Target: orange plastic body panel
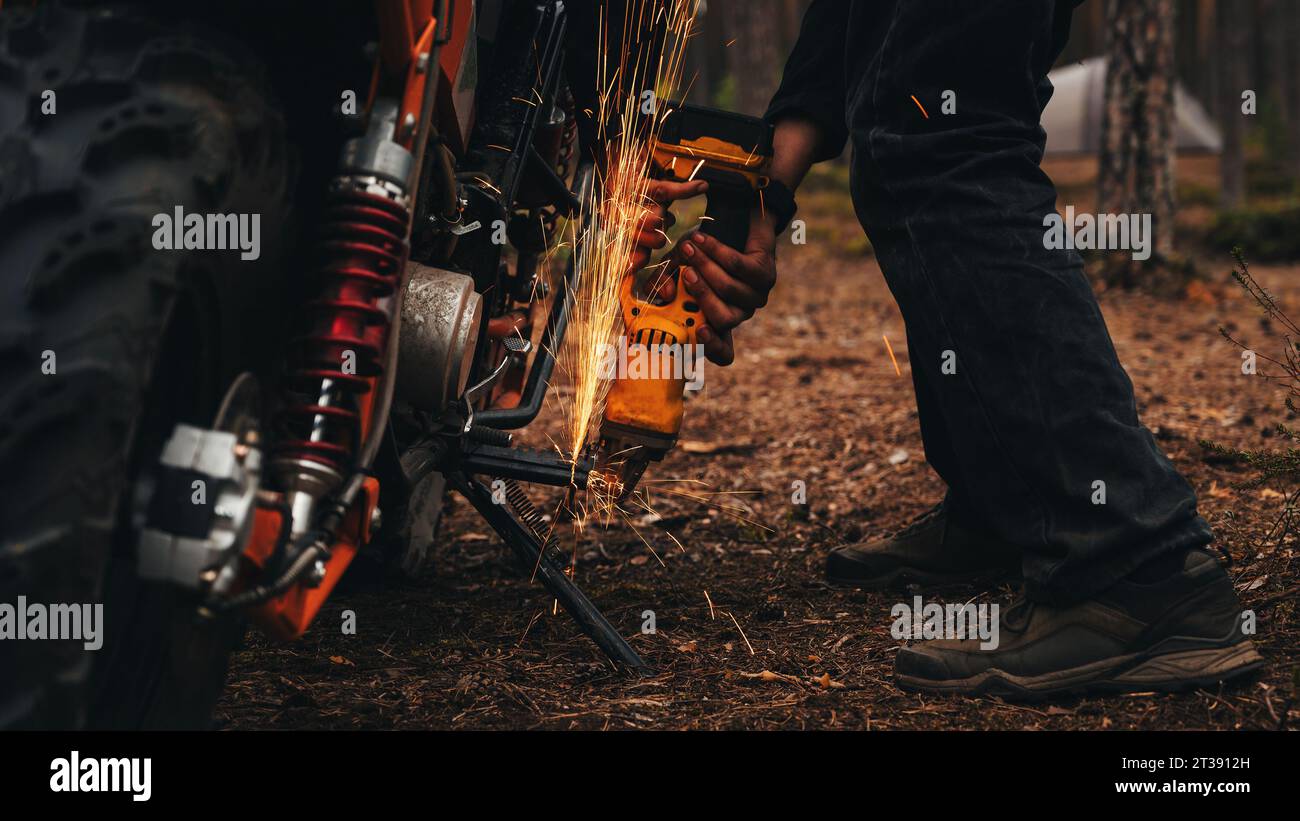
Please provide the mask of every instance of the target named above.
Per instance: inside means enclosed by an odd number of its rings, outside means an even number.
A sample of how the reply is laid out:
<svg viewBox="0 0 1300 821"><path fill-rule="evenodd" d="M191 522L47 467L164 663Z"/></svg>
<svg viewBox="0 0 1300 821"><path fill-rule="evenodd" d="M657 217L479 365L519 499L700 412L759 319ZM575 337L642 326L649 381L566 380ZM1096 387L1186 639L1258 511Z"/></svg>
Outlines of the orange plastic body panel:
<svg viewBox="0 0 1300 821"><path fill-rule="evenodd" d="M447 22L447 41L441 45L439 56L439 82L435 120L440 135L457 156L463 156L467 148L468 136L473 120L478 58L473 4L467 0L459 0L451 5L451 18Z"/></svg>
<svg viewBox="0 0 1300 821"><path fill-rule="evenodd" d="M621 299L627 346L628 374L615 380L608 393L604 416L606 421L675 438L680 428L683 416L686 366L680 359L688 355L694 355L699 317L698 309L684 287L677 288L674 300L659 306L635 295L634 273L624 275L621 290ZM652 375L648 378L633 378L638 373ZM683 374L679 377L663 378L673 374Z"/></svg>
<svg viewBox="0 0 1300 821"><path fill-rule="evenodd" d="M299 583L277 598L250 609L248 616L265 634L273 638L286 641L299 638L310 625L362 545L369 541L371 516L378 501L380 483L372 477L366 479L358 498L339 531L338 541L332 546L324 580L315 588ZM279 510L260 506L256 508L252 537L243 557L251 564L249 577L260 575L272 553L283 524L283 516Z"/></svg>
<svg viewBox="0 0 1300 821"><path fill-rule="evenodd" d="M389 75L404 77L404 86L398 120L398 133L394 135L394 140L409 150L413 149L418 128L405 128L404 123L421 123L425 113L422 108L427 81L433 70L432 57L437 21L433 16L433 0L376 0L376 11L380 35L379 50L380 65Z"/></svg>
<svg viewBox="0 0 1300 821"><path fill-rule="evenodd" d="M380 40L379 44L380 56L387 70L395 75L403 72L411 59L413 48L424 29L433 22L433 10L434 0L377 0L375 5L379 28Z"/></svg>
<svg viewBox="0 0 1300 821"><path fill-rule="evenodd" d="M431 22L422 32L414 47L414 53L418 57L409 62L407 75L399 119L399 123L411 118L413 122L420 123L422 106L429 75L432 69L431 63L432 57L428 58L430 62L421 69L418 54L431 54L436 26ZM413 150L415 137L419 129L413 129L406 135L399 133L397 141L409 150Z"/></svg>
<svg viewBox="0 0 1300 821"><path fill-rule="evenodd" d="M398 123L423 122L421 108L427 83L434 72L432 57L439 21L433 17L433 0L375 0L380 36L379 53L381 66L390 76L404 76L405 83ZM435 111L429 113L443 138L457 155L464 154L473 113L475 76L465 76L477 72L473 2L461 0L450 5L450 19L443 22L447 39L439 48ZM416 130L401 131L394 138L406 148L412 149Z"/></svg>

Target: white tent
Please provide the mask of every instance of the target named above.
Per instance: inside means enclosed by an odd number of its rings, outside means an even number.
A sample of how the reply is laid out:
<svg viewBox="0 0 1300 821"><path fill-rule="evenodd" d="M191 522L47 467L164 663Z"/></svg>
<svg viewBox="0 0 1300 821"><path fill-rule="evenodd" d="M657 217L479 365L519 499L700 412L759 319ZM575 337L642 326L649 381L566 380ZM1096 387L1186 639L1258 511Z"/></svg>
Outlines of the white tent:
<svg viewBox="0 0 1300 821"><path fill-rule="evenodd" d="M1106 70L1105 57L1094 57L1081 62L1058 68L1048 75L1056 90L1043 113L1042 124L1047 134L1046 153L1053 154L1099 151ZM1205 151L1217 153L1221 150L1222 140L1219 130L1201 104L1178 84L1175 88L1175 146L1177 150Z"/></svg>

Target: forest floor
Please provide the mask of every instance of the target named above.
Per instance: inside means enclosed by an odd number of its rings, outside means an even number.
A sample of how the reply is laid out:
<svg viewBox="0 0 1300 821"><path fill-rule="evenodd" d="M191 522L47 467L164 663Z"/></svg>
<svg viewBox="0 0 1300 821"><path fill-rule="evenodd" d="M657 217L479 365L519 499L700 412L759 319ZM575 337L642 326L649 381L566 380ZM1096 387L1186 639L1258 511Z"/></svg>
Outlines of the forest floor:
<svg viewBox="0 0 1300 821"><path fill-rule="evenodd" d="M825 557L836 546L889 533L942 498L943 485L926 463L917 424L903 323L832 173L800 197L810 241L780 249L780 282L768 307L737 334L738 358L731 368L708 368L702 394L688 402L681 445L646 477L656 515L586 532L577 546L578 581L656 671L645 679L618 676L538 584L529 582L494 535L460 498L449 502L434 572L417 582L387 581L331 599L303 640L279 646L253 634L232 660L229 686L217 710L218 726L229 728L568 728L1265 729L1296 725L1300 715L1296 540L1275 529L1291 487L1238 488L1252 473L1200 447L1202 439L1245 448L1282 447L1273 427L1288 418L1280 386L1242 375L1240 352L1218 334L1220 326L1271 356L1283 349L1280 333L1230 284L1227 254L1202 254L1207 283L1178 302L1107 292L1100 301L1121 359L1134 383L1142 419L1199 494L1201 509L1234 561L1229 571L1258 625L1257 644L1269 662L1264 673L1234 687L1170 695L1146 693L1104 698L1068 698L1037 704L911 694L894 686L890 609L911 593L867 593L831 587L822 580ZM1257 266L1252 270L1287 306L1300 306L1300 268ZM949 601L1008 602L1013 589L951 591ZM547 414L524 439L538 446L560 430L558 414ZM343 610L355 612L356 634L340 631ZM795 481L806 483L807 505L791 503ZM1077 169L1060 165L1063 199ZM694 489L701 502L662 492L673 487ZM654 611L655 633L642 633L645 611ZM882 338L892 343L898 373Z"/></svg>

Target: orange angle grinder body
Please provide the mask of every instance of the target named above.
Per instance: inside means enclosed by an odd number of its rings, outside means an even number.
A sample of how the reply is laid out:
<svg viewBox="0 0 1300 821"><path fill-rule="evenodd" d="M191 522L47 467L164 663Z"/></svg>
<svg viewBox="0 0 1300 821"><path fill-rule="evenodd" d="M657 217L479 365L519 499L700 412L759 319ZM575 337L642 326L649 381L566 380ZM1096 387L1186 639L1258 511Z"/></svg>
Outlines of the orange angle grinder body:
<svg viewBox="0 0 1300 821"><path fill-rule="evenodd" d="M684 287L676 288L673 298L665 302L637 296L636 272L627 272L622 283L621 297L627 365L618 369L606 402L597 464L619 500L632 493L649 463L660 460L674 447L683 419L684 393L689 375L701 364L702 356L697 354L697 330L702 319L698 308ZM772 156L772 126L761 119L688 104L673 104L663 121L653 148L651 173L659 178L680 181L703 179L709 183L706 210L700 231L740 251L748 240L751 213L761 202L761 192L768 182L766 172Z"/></svg>

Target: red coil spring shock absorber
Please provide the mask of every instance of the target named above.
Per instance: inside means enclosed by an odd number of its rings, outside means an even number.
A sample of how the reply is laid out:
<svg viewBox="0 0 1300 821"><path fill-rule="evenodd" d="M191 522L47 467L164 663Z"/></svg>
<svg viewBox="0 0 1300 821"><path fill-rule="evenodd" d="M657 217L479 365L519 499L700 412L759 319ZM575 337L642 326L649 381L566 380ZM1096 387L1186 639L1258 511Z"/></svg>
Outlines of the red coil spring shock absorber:
<svg viewBox="0 0 1300 821"><path fill-rule="evenodd" d="M350 141L343 153L343 173L332 181L325 209L319 296L308 305L307 332L296 340L287 381L288 396L279 415L273 465L281 488L288 494L295 533L309 528L316 500L334 490L353 471L369 427L377 422L370 417L397 301L395 296L408 254L407 239L411 214L405 183L410 170L410 154L390 140L397 111L389 105L380 111L377 104L367 136Z"/></svg>
<svg viewBox="0 0 1300 821"><path fill-rule="evenodd" d="M309 305L312 326L307 335L296 341L298 353L290 387L308 400L291 403L284 411L287 437L281 440L279 454L323 465L343 475L351 468L351 459L359 450L363 433L360 401L371 389L370 377L382 375L382 358L391 321L391 298L399 282L407 252L405 239L410 213L403 203L354 187L349 177L336 180L325 218L323 250L326 258L320 272L325 284L323 294Z"/></svg>
<svg viewBox="0 0 1300 821"><path fill-rule="evenodd" d="M383 372L383 358L396 313L396 290L402 285L412 207L407 195L412 166L411 153L393 140L399 108L393 101L382 99L373 104L365 134L344 143L340 174L330 183L322 225L321 263L318 296L307 307L307 329L294 343L286 384L286 395L278 414L271 467L290 508L293 535L310 530L316 517L316 504L355 472L373 421L374 405Z"/></svg>

